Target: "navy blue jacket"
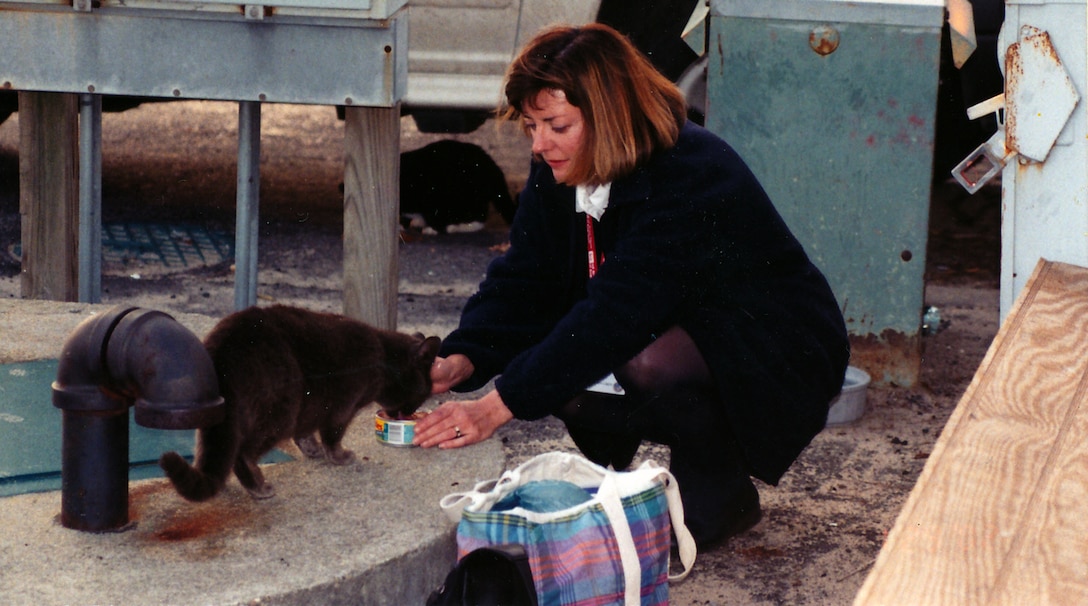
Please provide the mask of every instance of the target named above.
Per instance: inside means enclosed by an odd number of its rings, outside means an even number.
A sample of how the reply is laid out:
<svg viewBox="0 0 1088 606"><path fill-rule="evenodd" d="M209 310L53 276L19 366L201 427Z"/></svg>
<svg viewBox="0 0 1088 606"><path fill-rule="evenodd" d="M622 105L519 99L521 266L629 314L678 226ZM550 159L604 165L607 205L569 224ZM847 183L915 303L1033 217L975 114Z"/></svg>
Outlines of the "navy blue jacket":
<svg viewBox="0 0 1088 606"><path fill-rule="evenodd" d="M829 402L840 390L850 352L843 318L826 280L810 261L747 166L724 141L700 127L687 124L674 147L657 153L634 173L612 183L609 205L594 233L604 260L594 278L588 281L585 215L575 211L574 188L556 183L548 166L534 162L512 226L508 253L490 264L485 280L464 307L459 328L444 341L442 355L462 353L474 363L476 373L456 389L475 390L497 375L498 394L518 419L546 417L591 384L631 359L667 328L678 325L691 335L716 379L727 415L754 476L774 484L825 423Z"/></svg>

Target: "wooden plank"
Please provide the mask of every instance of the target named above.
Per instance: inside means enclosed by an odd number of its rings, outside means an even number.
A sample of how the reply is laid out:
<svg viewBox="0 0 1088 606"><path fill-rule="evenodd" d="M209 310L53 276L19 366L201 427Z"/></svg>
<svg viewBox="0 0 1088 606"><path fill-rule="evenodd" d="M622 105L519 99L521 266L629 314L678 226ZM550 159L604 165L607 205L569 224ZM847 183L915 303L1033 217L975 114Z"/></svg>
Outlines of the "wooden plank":
<svg viewBox="0 0 1088 606"><path fill-rule="evenodd" d="M1058 445L1041 478L1026 520L1017 536L1009 560L999 573L995 593L1005 604L1088 604L1088 516L1085 511L1088 504L1088 431L1088 376L1082 376L1068 421L1060 432ZM1083 341L1080 345L1082 353L1087 346Z"/></svg>
<svg viewBox="0 0 1088 606"><path fill-rule="evenodd" d="M400 110L398 106L392 108L346 107L345 124L344 226L344 255L343 302L345 314L381 328L390 329L396 328L398 272L399 163Z"/></svg>
<svg viewBox="0 0 1088 606"><path fill-rule="evenodd" d="M19 92L19 163L22 263L21 293L24 298L69 301L77 301L79 292L78 255L79 188L78 181L78 95L70 94Z"/></svg>
<svg viewBox="0 0 1088 606"><path fill-rule="evenodd" d="M1084 603L1088 600L1084 505L1088 500L1088 423L1085 399L1088 383L1088 269L1042 260L1000 331L938 441L854 604L1038 604L1041 596L1050 595L1055 602Z"/></svg>

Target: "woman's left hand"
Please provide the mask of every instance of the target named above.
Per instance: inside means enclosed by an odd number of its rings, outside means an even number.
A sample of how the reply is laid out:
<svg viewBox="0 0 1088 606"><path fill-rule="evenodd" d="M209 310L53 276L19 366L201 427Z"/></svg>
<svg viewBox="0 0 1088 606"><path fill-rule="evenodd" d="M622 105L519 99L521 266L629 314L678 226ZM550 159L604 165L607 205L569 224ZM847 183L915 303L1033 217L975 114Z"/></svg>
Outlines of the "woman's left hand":
<svg viewBox="0 0 1088 606"><path fill-rule="evenodd" d="M492 390L480 399L465 401L448 401L416 423L413 445L428 448L436 446L443 448L456 448L476 443L491 437L498 428L513 418L513 414L506 406L496 390Z"/></svg>

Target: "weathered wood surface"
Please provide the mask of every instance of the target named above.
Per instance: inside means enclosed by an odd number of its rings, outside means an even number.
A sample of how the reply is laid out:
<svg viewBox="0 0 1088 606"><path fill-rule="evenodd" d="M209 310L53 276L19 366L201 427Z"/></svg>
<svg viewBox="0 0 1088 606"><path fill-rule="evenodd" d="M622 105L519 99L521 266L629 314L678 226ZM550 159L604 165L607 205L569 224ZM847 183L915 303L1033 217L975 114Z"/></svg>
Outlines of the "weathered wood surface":
<svg viewBox="0 0 1088 606"><path fill-rule="evenodd" d="M75 94L18 92L20 125L19 162L22 263L20 287L23 298L67 301L77 301L79 293L78 241L79 203L78 159L78 98Z"/></svg>
<svg viewBox="0 0 1088 606"><path fill-rule="evenodd" d="M343 307L345 314L381 328L392 329L396 327L398 272L397 245L398 239L400 110L398 106L392 108L346 107L345 130Z"/></svg>
<svg viewBox="0 0 1088 606"><path fill-rule="evenodd" d="M854 604L966 605L971 604L1088 604L1088 269L1041 260L946 426Z"/></svg>

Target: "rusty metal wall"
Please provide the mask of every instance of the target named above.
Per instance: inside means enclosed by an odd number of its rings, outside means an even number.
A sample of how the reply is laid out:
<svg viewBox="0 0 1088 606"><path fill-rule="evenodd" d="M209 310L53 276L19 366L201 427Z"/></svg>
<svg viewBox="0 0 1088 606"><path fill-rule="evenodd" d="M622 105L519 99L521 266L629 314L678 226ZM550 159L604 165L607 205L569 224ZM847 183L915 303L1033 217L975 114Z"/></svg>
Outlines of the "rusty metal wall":
<svg viewBox="0 0 1088 606"><path fill-rule="evenodd" d="M943 1L924 0L894 3L779 0L712 0L707 126L730 142L751 166L788 224L832 284L854 345L851 364L868 371L876 383L914 384L920 368L920 336L941 28L944 17Z"/></svg>

